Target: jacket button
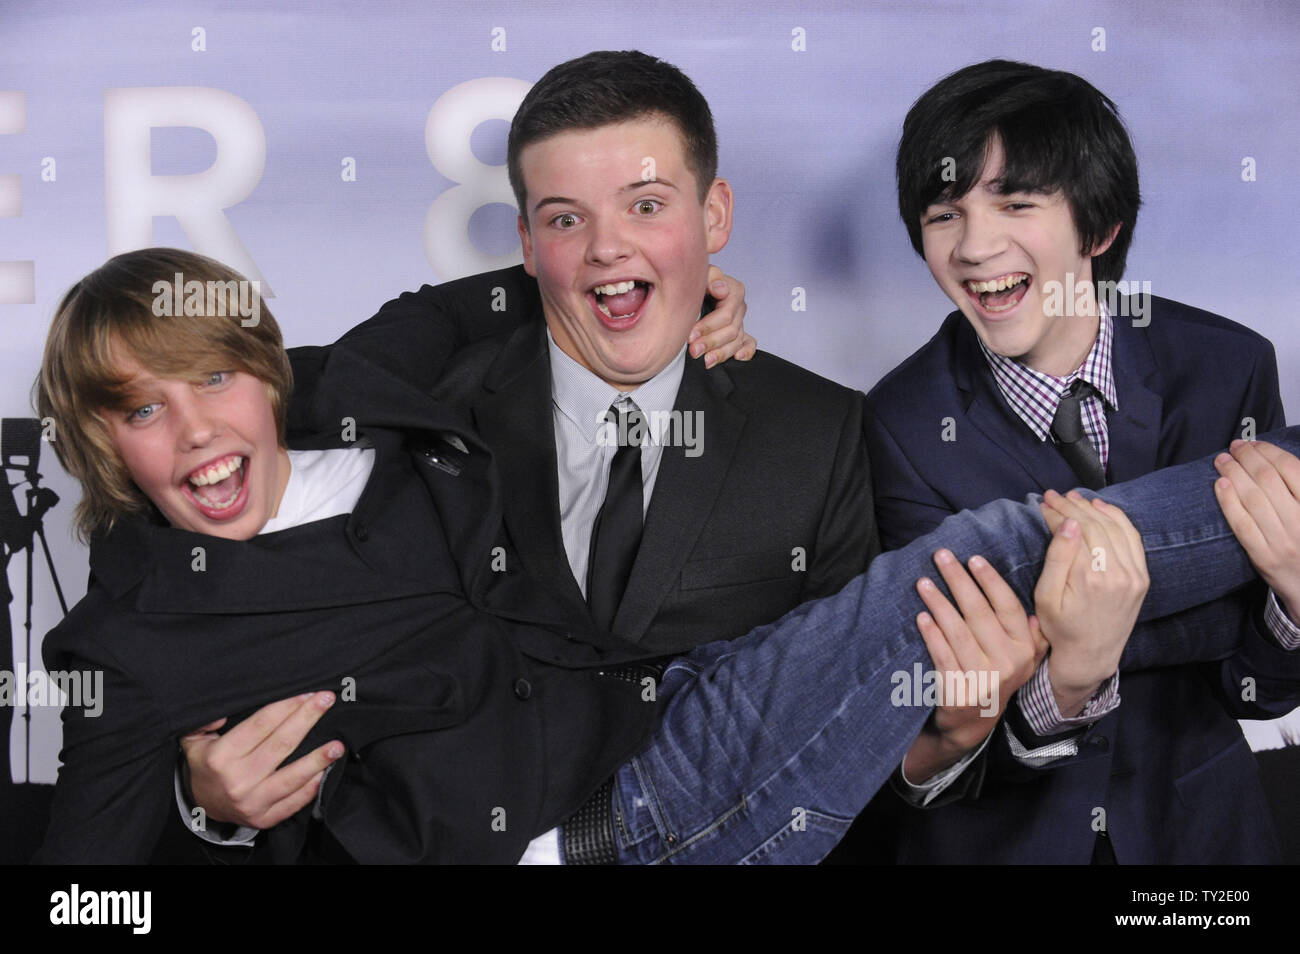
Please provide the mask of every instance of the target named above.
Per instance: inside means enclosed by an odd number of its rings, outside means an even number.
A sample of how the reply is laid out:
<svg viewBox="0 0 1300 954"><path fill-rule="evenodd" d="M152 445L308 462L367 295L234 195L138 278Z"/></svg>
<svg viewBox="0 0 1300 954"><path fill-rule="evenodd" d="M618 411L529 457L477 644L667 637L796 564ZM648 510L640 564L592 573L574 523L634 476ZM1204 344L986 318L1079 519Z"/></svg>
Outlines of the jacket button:
<svg viewBox="0 0 1300 954"><path fill-rule="evenodd" d="M357 524L355 527L353 532L356 539L361 542L364 542L368 540L368 530L364 524Z"/></svg>
<svg viewBox="0 0 1300 954"><path fill-rule="evenodd" d="M1095 736L1089 740L1089 744L1101 751L1108 751L1108 739L1104 736Z"/></svg>
<svg viewBox="0 0 1300 954"><path fill-rule="evenodd" d="M532 691L532 687L529 681L520 677L514 684L514 693L518 699L523 700L530 698Z"/></svg>

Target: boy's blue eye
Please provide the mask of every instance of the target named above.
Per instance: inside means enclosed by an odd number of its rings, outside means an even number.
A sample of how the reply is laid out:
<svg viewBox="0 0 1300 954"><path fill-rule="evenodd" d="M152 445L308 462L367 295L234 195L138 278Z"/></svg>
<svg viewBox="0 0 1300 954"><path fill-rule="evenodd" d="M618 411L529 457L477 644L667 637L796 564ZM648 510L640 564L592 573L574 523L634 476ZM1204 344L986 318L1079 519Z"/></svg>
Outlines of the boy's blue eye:
<svg viewBox="0 0 1300 954"><path fill-rule="evenodd" d="M155 412L158 405L154 404L148 404L129 412L129 420L140 421L144 421L152 417Z"/></svg>
<svg viewBox="0 0 1300 954"><path fill-rule="evenodd" d="M218 386L227 382L232 373L227 371L222 371L209 373L204 382L204 386L213 387Z"/></svg>

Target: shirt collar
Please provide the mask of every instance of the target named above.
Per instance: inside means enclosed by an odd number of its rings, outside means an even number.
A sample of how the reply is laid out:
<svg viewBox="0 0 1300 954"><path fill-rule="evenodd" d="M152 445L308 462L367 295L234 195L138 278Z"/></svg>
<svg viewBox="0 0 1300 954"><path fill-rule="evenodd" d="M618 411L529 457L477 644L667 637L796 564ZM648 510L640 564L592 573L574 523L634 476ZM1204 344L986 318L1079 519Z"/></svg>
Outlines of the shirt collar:
<svg viewBox="0 0 1300 954"><path fill-rule="evenodd" d="M684 344L672 361L653 377L630 392L623 392L604 381L568 355L557 345L548 327L547 343L551 367L552 397L556 407L570 420L589 443L596 444L598 428L603 425L605 412L620 396L627 395L651 421L660 421L666 427L668 423L668 412L673 409L684 372L686 345Z"/></svg>
<svg viewBox="0 0 1300 954"><path fill-rule="evenodd" d="M1103 303L1101 304L1098 336L1080 367L1065 377L1057 377L1029 367L1016 360L991 352L977 335L977 340L1002 395L1010 406L1041 440L1047 440L1061 397L1069 386L1081 378L1095 388L1107 407L1118 409L1118 396L1114 378L1112 357L1114 335L1112 321Z"/></svg>

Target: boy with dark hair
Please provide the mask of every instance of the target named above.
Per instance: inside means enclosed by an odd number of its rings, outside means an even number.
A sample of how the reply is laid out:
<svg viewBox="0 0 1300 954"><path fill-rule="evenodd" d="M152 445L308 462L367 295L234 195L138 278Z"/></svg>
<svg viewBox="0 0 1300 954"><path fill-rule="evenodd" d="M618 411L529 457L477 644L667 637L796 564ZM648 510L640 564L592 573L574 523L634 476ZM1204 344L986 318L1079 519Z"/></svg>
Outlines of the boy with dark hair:
<svg viewBox="0 0 1300 954"><path fill-rule="evenodd" d="M639 51L596 51L553 67L525 97L512 120L507 151L508 175L522 215L526 207L526 191L521 156L527 146L567 130L588 129L631 121L654 115L673 121L681 137L685 162L694 176L699 198L703 201L717 176L718 148L712 113L706 99L684 73L659 59Z"/></svg>
<svg viewBox="0 0 1300 954"><path fill-rule="evenodd" d="M1284 424L1273 348L1264 338L1228 320L1163 298L1116 295L1140 204L1135 153L1113 103L1077 75L999 60L967 67L940 81L914 104L905 121L897 159L899 208L914 246L956 307L931 341L881 381L869 394L867 422L877 517L884 546L897 547L933 529L946 515L996 499L1080 484L1096 488L1199 457L1238 437ZM922 862L1260 862L1276 858L1276 842L1252 756L1234 719L1281 716L1300 701L1300 608L1292 566L1269 578L1275 593L1257 596L1257 617L1244 644L1220 663L1124 674L1122 706L1113 667L1129 633L1105 605L1092 609L1093 643L1053 640L1052 652L1007 711L982 760L934 804L965 794L967 799L927 813L885 806L899 815L895 859ZM912 803L933 799L911 785L936 765L895 785ZM1264 484L1285 501L1286 485Z"/></svg>
<svg viewBox="0 0 1300 954"><path fill-rule="evenodd" d="M701 354L703 340L692 340L705 302L711 258L730 240L733 202L731 186L717 175L717 142L708 103L677 67L639 51L596 51L552 68L527 92L511 124L507 151L524 265L402 295L333 347L357 354L452 405L468 408L510 487L503 535L521 554L500 572L533 574L559 602L594 624L665 658L772 621L806 601L835 593L860 572L876 549L862 421L862 395L767 353L722 368ZM196 794L220 818L267 821L265 811L233 811L227 792L257 790L267 774L230 772L216 786L190 746ZM576 861L591 840L571 826L541 840L531 859ZM437 359L447 320L467 330L454 336L464 347L449 363ZM282 791L275 787L245 803L258 810ZM313 770L280 775L308 783L326 763ZM607 847L614 829L605 823L597 835Z"/></svg>

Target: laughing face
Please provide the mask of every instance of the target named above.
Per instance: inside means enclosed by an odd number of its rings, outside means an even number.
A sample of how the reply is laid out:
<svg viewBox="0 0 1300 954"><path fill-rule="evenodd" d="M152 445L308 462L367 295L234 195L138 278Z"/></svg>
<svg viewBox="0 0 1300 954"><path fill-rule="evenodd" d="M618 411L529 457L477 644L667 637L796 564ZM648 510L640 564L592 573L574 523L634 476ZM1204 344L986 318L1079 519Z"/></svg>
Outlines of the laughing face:
<svg viewBox="0 0 1300 954"><path fill-rule="evenodd" d="M980 180L962 197L932 204L922 216L922 237L925 260L937 283L967 318L985 345L992 351L1047 373L1064 377L1078 368L1091 348L1098 330L1098 312L1091 296L1080 308L1075 291L1092 282L1091 257L1105 251L1109 241L1092 250L1082 251L1069 204L1063 193L1010 193L1002 191L1003 149L996 139L990 143Z"/></svg>
<svg viewBox="0 0 1300 954"><path fill-rule="evenodd" d="M619 390L631 390L661 371L683 347L704 300L709 256L725 246L731 227L732 194L726 181L714 180L702 202L675 123L652 116L588 130L566 131L526 146L520 156L526 195L526 217L518 220L526 270L538 280L548 327L560 349Z"/></svg>
<svg viewBox="0 0 1300 954"><path fill-rule="evenodd" d="M214 371L192 380L158 378L129 358L122 362L122 369L130 378L131 408L101 411L112 439L137 487L153 502L173 527L233 540L246 540L256 535L277 510L290 473L288 455L278 444L277 429L266 384L252 375L236 371Z"/></svg>

